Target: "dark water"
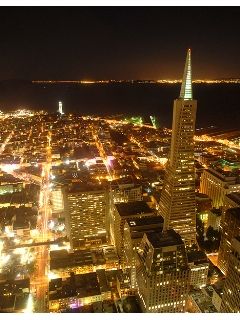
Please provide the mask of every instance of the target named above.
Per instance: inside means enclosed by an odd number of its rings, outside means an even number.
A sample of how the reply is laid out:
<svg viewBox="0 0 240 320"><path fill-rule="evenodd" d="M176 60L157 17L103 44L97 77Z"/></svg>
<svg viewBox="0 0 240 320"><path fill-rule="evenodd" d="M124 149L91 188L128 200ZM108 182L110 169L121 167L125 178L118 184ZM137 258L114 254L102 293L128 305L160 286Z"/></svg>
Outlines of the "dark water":
<svg viewBox="0 0 240 320"><path fill-rule="evenodd" d="M52 112L57 110L57 104L59 100L63 101L63 107L65 112L76 112L82 114L87 114L110 115L116 114L139 115L145 116L146 121L149 121L149 115L156 115L159 119L160 125L171 126L173 101L179 95L180 85L144 84L110 84L66 85L54 85L32 84L26 81L10 81L0 83L0 109L5 111L19 107L27 107L35 110L42 109ZM224 128L236 128L240 129L240 85L234 84L206 85L208 84L195 84L193 88L194 94L194 98L198 100L197 123L197 127L204 127L210 125L215 125Z"/></svg>

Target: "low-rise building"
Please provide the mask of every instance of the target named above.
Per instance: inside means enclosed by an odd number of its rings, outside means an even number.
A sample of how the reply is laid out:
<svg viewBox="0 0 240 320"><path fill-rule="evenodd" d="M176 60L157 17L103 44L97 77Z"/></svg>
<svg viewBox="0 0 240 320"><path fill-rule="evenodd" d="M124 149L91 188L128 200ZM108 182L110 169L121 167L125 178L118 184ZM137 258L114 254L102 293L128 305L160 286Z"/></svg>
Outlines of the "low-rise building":
<svg viewBox="0 0 240 320"><path fill-rule="evenodd" d="M225 280L225 279L217 282L212 285L213 290L212 301L214 305L218 312L220 312L222 301L223 295L223 291Z"/></svg>
<svg viewBox="0 0 240 320"><path fill-rule="evenodd" d="M211 226L214 230L219 230L220 226L221 216L221 210L219 209L214 208L210 210L208 214L207 228Z"/></svg>
<svg viewBox="0 0 240 320"><path fill-rule="evenodd" d="M187 304L187 312L194 313L215 313L218 311L217 310L214 305L213 306L212 299L202 290L195 290L189 294Z"/></svg>
<svg viewBox="0 0 240 320"><path fill-rule="evenodd" d="M225 195L234 192L240 191L240 186L239 177L235 174L230 171L216 170L212 168L210 169L205 169L201 177L200 192L208 195L212 200L212 206L216 208L222 208L224 203L224 199Z"/></svg>
<svg viewBox="0 0 240 320"><path fill-rule="evenodd" d="M188 264L190 269L190 286L193 288L203 288L207 283L207 278L209 269L209 265L206 254L202 251L192 251L187 253L188 260Z"/></svg>
<svg viewBox="0 0 240 320"><path fill-rule="evenodd" d="M118 259L116 252L113 247L105 247L107 248L96 250L77 250L73 252L69 252L66 250L58 250L50 252L50 277L57 277L61 278L68 277L70 273L79 274L83 274L93 272L100 269L109 270L117 270L119 266Z"/></svg>
<svg viewBox="0 0 240 320"><path fill-rule="evenodd" d="M32 298L30 294L30 279L25 279L21 280L5 280L0 282L0 312L24 312L27 310L28 304L29 299L33 299Z"/></svg>
<svg viewBox="0 0 240 320"><path fill-rule="evenodd" d="M132 288L131 284L130 273L122 270L118 270L117 277L117 287L118 293L121 298L128 296L133 296L137 294L137 290L136 288Z"/></svg>
<svg viewBox="0 0 240 320"><path fill-rule="evenodd" d="M59 312L63 310L76 308L80 306L91 304L95 302L102 301L102 297L99 283L96 272L91 273L81 274L76 275L72 274L69 278L64 278L52 279L49 283L49 301L48 303L50 312Z"/></svg>

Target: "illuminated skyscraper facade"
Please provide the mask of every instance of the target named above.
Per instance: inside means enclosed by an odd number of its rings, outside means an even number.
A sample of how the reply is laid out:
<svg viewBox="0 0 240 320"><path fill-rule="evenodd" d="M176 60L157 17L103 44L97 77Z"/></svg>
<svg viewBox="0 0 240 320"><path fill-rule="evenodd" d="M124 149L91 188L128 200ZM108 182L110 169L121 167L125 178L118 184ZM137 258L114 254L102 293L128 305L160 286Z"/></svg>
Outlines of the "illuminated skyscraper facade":
<svg viewBox="0 0 240 320"><path fill-rule="evenodd" d="M71 248L74 250L89 247L97 247L107 243L108 239L107 224L106 224L108 205L108 195L106 190L100 186L91 184L83 184L79 183L74 185L67 193L66 204L66 229L70 240Z"/></svg>
<svg viewBox="0 0 240 320"><path fill-rule="evenodd" d="M233 313L240 313L240 237L237 237L232 240L231 247L231 252L229 256L228 267L225 284L224 286L222 302L220 312Z"/></svg>
<svg viewBox="0 0 240 320"><path fill-rule="evenodd" d="M137 267L136 265L137 283L139 292L139 296L142 307L145 312L153 313L176 312L184 312L189 291L190 277L190 273L187 261L187 256L184 244L179 234L178 234L173 230L168 230L162 233L158 231L145 233L139 248L137 256Z"/></svg>
<svg viewBox="0 0 240 320"><path fill-rule="evenodd" d="M162 192L159 204L159 214L164 217L164 229L173 229L180 234L187 245L195 244L196 238L196 215L195 186L194 148L194 136L197 105L197 101L193 100L192 91L191 58L191 51L188 50L180 95L178 99L174 100L171 147L170 156L168 163Z"/></svg>
<svg viewBox="0 0 240 320"><path fill-rule="evenodd" d="M240 235L240 207L236 207L236 208L227 209L222 218L221 225L221 230L222 232L218 258L218 266L221 271L226 275L227 273L227 269L229 265L228 263L229 261L229 256L231 252L231 243L233 238Z"/></svg>

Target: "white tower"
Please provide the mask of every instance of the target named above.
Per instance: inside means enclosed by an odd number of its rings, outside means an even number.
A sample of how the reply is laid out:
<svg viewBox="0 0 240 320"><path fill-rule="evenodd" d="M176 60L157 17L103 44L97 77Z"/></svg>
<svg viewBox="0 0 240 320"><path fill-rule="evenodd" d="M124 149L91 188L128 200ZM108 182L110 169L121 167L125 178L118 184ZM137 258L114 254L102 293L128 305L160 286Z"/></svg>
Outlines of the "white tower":
<svg viewBox="0 0 240 320"><path fill-rule="evenodd" d="M63 108L62 103L60 100L58 105L59 105L58 111L61 115L65 113L63 113Z"/></svg>

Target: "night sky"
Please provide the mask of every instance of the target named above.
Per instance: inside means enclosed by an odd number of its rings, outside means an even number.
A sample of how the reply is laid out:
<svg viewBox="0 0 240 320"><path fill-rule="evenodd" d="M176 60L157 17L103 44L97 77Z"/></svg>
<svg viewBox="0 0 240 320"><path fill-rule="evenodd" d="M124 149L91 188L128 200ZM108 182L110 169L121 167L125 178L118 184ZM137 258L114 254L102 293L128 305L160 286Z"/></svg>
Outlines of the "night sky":
<svg viewBox="0 0 240 320"><path fill-rule="evenodd" d="M0 18L0 80L17 78L42 80L46 79L65 80L94 79L148 79L181 78L187 48L192 48L193 70L193 77L198 79L215 78L240 77L240 25L239 21L240 13L239 7L104 7L17 7L13 8L1 7Z"/></svg>

